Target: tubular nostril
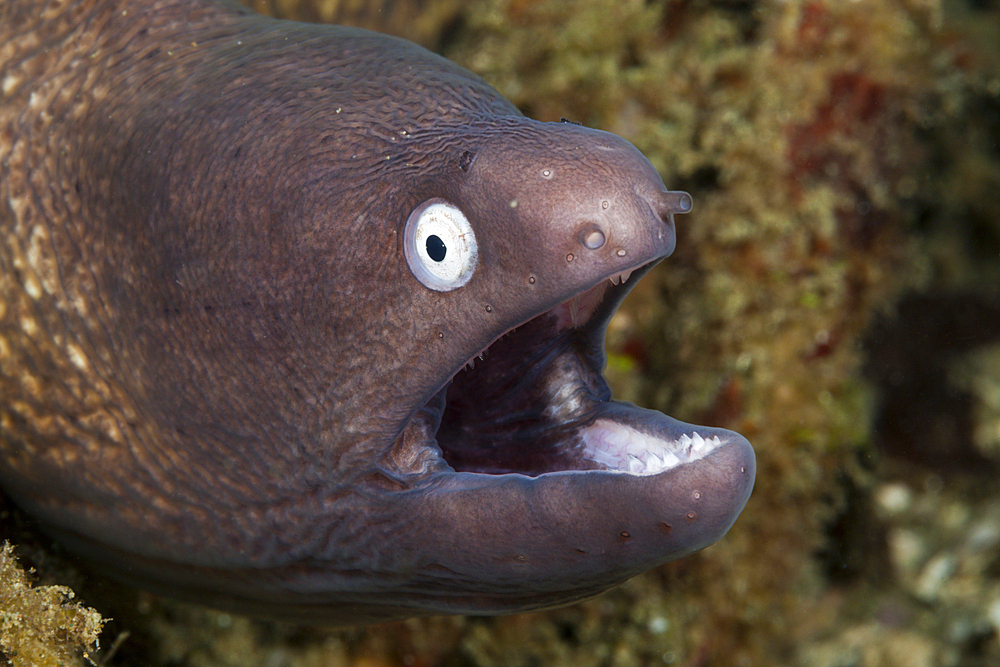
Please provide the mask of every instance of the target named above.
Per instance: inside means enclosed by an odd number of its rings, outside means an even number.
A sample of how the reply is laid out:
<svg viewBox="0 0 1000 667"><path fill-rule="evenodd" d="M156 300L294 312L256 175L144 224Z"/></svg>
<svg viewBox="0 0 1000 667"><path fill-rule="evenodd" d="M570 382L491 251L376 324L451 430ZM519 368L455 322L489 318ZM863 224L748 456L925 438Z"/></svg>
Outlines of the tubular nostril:
<svg viewBox="0 0 1000 667"><path fill-rule="evenodd" d="M678 213L687 213L691 211L693 204L691 196L687 192L679 191L664 191L657 193L654 208L660 215L664 219L671 214Z"/></svg>

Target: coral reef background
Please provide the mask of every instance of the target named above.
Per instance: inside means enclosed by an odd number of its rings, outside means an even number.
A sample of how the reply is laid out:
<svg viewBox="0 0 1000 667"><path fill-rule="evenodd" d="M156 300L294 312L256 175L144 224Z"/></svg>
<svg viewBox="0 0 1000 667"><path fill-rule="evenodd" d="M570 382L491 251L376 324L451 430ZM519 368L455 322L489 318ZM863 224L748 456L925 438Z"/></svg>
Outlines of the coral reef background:
<svg viewBox="0 0 1000 667"><path fill-rule="evenodd" d="M646 574L597 599L553 612L497 618L433 618L341 631L258 622L156 598L79 571L70 557L38 535L8 502L0 530L43 583L67 584L109 620L93 660L107 666L574 665L908 667L1000 665L1000 138L1000 3L996 0L481 0L246 0L255 9L283 17L351 23L411 38L478 72L529 115L542 120L570 119L623 135L649 156L669 187L691 191L696 210L678 218L678 250L639 284L609 329L609 370L618 396L693 422L727 426L748 435L758 454L758 486L730 535L704 551Z"/></svg>

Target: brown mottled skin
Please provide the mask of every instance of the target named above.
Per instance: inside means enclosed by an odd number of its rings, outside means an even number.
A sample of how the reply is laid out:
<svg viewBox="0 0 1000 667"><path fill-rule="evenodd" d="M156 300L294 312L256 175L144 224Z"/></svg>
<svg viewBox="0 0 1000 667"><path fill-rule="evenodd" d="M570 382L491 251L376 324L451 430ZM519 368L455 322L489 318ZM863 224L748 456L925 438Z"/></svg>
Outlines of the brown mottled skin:
<svg viewBox="0 0 1000 667"><path fill-rule="evenodd" d="M358 623L432 613L500 613L554 606L591 596L651 567L709 545L729 530L748 498L754 479L754 456L746 440L731 432L688 425L614 400L600 374L606 322L638 276L674 248L673 213L689 210L688 195L668 191L648 161L624 139L571 124L529 121L479 77L408 42L354 29L273 21L231 4L201 0L3 1L0 11L0 485L58 539L122 578L173 595L246 612L317 622ZM400 236L411 210L437 196L463 210L479 239L478 267L466 286L437 292L417 282L404 257ZM624 424L669 443L694 430L723 444L703 458L645 476L607 470L583 454L582 433L598 421ZM593 250L581 241L596 224L607 242ZM632 268L636 275L618 287L607 280ZM567 301L585 292L586 308Z"/></svg>

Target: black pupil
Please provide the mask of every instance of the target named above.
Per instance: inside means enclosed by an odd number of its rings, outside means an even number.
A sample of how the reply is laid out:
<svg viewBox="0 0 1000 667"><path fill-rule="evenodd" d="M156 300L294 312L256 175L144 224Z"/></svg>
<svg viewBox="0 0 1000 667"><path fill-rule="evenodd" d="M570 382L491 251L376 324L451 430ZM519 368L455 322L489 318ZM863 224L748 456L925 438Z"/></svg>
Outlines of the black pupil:
<svg viewBox="0 0 1000 667"><path fill-rule="evenodd" d="M434 262L441 262L445 258L447 251L447 247L440 237L436 235L430 235L426 241L426 249L429 256Z"/></svg>

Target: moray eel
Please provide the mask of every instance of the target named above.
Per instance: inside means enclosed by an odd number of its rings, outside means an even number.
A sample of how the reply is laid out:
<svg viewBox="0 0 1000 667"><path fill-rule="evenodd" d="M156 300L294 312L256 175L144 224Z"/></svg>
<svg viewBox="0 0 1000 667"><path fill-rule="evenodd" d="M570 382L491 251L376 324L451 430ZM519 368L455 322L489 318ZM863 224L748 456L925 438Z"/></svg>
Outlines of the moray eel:
<svg viewBox="0 0 1000 667"><path fill-rule="evenodd" d="M668 190L648 160L626 140L574 124L530 121L479 77L409 42L361 30L270 20L233 4L203 0L7 0L0 8L0 448L0 484L59 541L127 581L170 595L251 614L314 622L362 623L427 614L491 614L546 608L587 598L662 563L700 549L724 536L747 502L755 476L754 452L745 438L727 430L695 426L613 399L602 375L605 325L636 280L675 247L674 214L691 210L689 195Z"/></svg>

